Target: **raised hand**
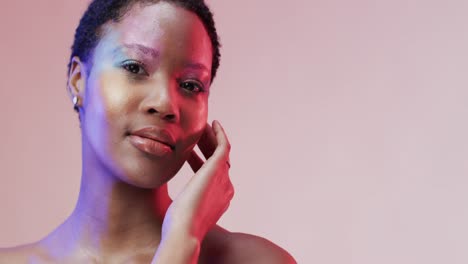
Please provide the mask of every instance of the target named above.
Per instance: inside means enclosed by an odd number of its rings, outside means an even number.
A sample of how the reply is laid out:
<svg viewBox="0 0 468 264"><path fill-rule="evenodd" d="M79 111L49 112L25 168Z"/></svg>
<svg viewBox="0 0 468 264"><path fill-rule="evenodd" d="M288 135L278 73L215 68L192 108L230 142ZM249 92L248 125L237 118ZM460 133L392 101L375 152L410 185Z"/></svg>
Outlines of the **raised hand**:
<svg viewBox="0 0 468 264"><path fill-rule="evenodd" d="M198 257L199 247L204 237L210 228L214 226L219 219L227 209L234 194L233 186L230 180L228 171L230 166L229 161L230 144L224 131L219 122L214 121L212 127L207 124L204 134L200 140L198 146L207 160L204 162L193 150L188 161L195 173L182 191L171 204L164 218L161 245L152 263L165 263L159 262L158 255L161 255L160 259L166 259L171 261L170 263L194 263ZM189 259L180 262L176 262L174 254L180 254L182 250L186 249L188 251L193 250L191 243L195 243L198 247ZM166 248L176 248L175 253L167 253L172 250ZM173 256L169 259L165 257L170 255ZM179 243L186 243L189 245L183 245Z"/></svg>

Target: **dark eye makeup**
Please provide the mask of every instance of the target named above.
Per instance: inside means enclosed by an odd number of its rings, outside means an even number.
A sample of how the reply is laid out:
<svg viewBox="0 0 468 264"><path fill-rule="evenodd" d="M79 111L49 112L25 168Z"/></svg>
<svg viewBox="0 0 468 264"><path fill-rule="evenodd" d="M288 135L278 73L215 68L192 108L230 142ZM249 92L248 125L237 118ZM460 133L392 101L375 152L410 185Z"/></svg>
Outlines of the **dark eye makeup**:
<svg viewBox="0 0 468 264"><path fill-rule="evenodd" d="M181 88L191 93L200 93L205 92L205 89L202 83L196 80L188 80L184 81L178 80L179 86Z"/></svg>
<svg viewBox="0 0 468 264"><path fill-rule="evenodd" d="M188 93L194 94L206 92L204 85L202 82L196 79L186 79L178 78L177 80L178 86ZM133 76L137 77L138 76L149 76L148 72L145 69L145 65L139 61L133 60L127 60L122 62L120 66L126 71Z"/></svg>
<svg viewBox="0 0 468 264"><path fill-rule="evenodd" d="M121 65L121 67L125 69L127 71L132 74L140 75L144 75L148 76L148 74L143 63L137 61L131 60L125 60Z"/></svg>

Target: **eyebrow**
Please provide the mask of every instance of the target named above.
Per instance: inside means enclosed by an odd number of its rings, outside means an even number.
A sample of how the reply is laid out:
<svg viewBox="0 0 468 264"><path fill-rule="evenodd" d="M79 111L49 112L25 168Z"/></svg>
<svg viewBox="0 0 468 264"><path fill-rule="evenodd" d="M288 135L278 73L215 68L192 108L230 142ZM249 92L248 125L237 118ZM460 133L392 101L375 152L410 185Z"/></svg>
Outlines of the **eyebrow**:
<svg viewBox="0 0 468 264"><path fill-rule="evenodd" d="M158 58L160 54L158 50L155 49L141 44L136 43L133 43L129 44L123 44L117 47L114 51L114 53L121 50L123 48L137 50L142 53L146 55L150 54L149 55L154 58ZM192 62L188 61L190 62L185 63L183 67L195 70L201 70L205 71L210 72L210 71L207 66L201 63Z"/></svg>
<svg viewBox="0 0 468 264"><path fill-rule="evenodd" d="M197 70L201 70L209 72L208 68L203 64L199 63L192 62L188 62L183 66L186 68Z"/></svg>
<svg viewBox="0 0 468 264"><path fill-rule="evenodd" d="M124 44L120 46L117 47L114 51L114 53L121 50L123 48L129 49L132 50L136 50L144 54L145 55L149 55L154 58L158 58L159 56L159 51L156 50L156 49L145 46L140 44L134 43L130 44Z"/></svg>

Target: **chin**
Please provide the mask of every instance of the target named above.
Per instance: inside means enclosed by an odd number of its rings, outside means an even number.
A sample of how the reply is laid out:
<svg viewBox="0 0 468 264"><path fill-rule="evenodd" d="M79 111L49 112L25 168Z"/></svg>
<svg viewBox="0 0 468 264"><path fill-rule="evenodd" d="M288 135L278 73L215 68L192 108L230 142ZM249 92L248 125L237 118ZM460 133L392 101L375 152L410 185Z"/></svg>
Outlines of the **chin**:
<svg viewBox="0 0 468 264"><path fill-rule="evenodd" d="M182 166L185 160L154 160L143 157L136 157L130 158L126 156L117 164L121 164L116 171L119 171L116 176L121 180L130 185L141 188L150 189L158 188L166 183L175 176Z"/></svg>
<svg viewBox="0 0 468 264"><path fill-rule="evenodd" d="M123 144L114 144L108 142L109 149L97 149L93 156L102 161L100 162L101 171L107 171L114 179L139 188L150 189L154 189L163 185L173 178L181 168L185 162L191 150L195 145L195 143L188 146L181 147L175 151L163 156L157 156L146 153L136 148L126 140L122 140Z"/></svg>

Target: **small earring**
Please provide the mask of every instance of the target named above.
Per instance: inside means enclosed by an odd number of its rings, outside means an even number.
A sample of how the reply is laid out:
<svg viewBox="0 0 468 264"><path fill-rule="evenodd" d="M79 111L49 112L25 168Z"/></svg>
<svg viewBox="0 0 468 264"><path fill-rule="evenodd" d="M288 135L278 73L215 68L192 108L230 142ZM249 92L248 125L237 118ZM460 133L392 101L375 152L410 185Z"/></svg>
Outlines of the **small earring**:
<svg viewBox="0 0 468 264"><path fill-rule="evenodd" d="M74 96L72 100L74 105L74 110L77 111L79 110L80 98L78 96Z"/></svg>

